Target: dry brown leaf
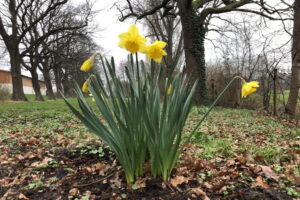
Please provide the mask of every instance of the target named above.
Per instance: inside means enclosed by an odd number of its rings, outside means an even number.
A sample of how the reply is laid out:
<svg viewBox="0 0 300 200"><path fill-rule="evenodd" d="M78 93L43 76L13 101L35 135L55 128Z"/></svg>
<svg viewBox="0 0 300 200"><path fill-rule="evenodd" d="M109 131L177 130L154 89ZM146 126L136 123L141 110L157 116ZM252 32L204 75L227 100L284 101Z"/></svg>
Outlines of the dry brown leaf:
<svg viewBox="0 0 300 200"><path fill-rule="evenodd" d="M269 185L262 180L264 179L260 176L259 176L254 180L256 180L253 184L252 182L252 187L256 187L269 188Z"/></svg>
<svg viewBox="0 0 300 200"><path fill-rule="evenodd" d="M18 177L14 178L15 179L11 182L7 184L6 184L2 186L9 187L14 185L18 185L23 183L23 181L29 176L22 176Z"/></svg>
<svg viewBox="0 0 300 200"><path fill-rule="evenodd" d="M146 180L148 179L144 178L141 178L137 180L136 179L135 184L139 186L139 188L145 188L146 186Z"/></svg>
<svg viewBox="0 0 300 200"><path fill-rule="evenodd" d="M278 180L279 178L279 176L268 166L259 165L259 166L262 170L263 175L267 178L271 178L275 180Z"/></svg>
<svg viewBox="0 0 300 200"><path fill-rule="evenodd" d="M8 197L11 195L13 195L17 193L12 189L8 189L10 190L7 190L5 194L0 198L0 200L8 200Z"/></svg>
<svg viewBox="0 0 300 200"><path fill-rule="evenodd" d="M237 161L241 163L241 164L245 164L247 161L246 157L242 156L239 156L235 159L239 160Z"/></svg>
<svg viewBox="0 0 300 200"><path fill-rule="evenodd" d="M27 198L24 194L20 193L18 197L18 199L23 200L29 200L29 198Z"/></svg>
<svg viewBox="0 0 300 200"><path fill-rule="evenodd" d="M117 172L114 176L114 178L110 179L111 186L113 189L117 188L121 188L122 184L121 185L121 180L119 176L119 172Z"/></svg>
<svg viewBox="0 0 300 200"><path fill-rule="evenodd" d="M92 168L93 173L95 171L99 171L99 175L104 176L105 172L109 169L111 168L111 166L102 162L100 163L101 162L94 164L91 166Z"/></svg>
<svg viewBox="0 0 300 200"><path fill-rule="evenodd" d="M187 178L183 176L176 176L176 177L171 179L170 181L171 185L174 185L172 186L177 187L177 185L179 185L183 183L187 183L188 182L188 178Z"/></svg>
<svg viewBox="0 0 300 200"><path fill-rule="evenodd" d="M95 171L90 167L85 167L84 170L85 170L89 173L91 173Z"/></svg>
<svg viewBox="0 0 300 200"><path fill-rule="evenodd" d="M69 194L72 196L77 196L79 194L79 190L77 188L73 188L69 190Z"/></svg>
<svg viewBox="0 0 300 200"><path fill-rule="evenodd" d="M210 200L210 199L202 189L198 188L193 188L192 187L191 192L197 195L198 196L203 196L204 198L204 200Z"/></svg>
<svg viewBox="0 0 300 200"><path fill-rule="evenodd" d="M212 189L213 187L213 185L207 182L204 182L203 185L208 189Z"/></svg>
<svg viewBox="0 0 300 200"><path fill-rule="evenodd" d="M227 160L226 163L227 166L231 166L235 164L235 160Z"/></svg>
<svg viewBox="0 0 300 200"><path fill-rule="evenodd" d="M31 165L31 167L37 167L45 165L48 165L48 161L51 159L49 157L45 157L42 161L33 162Z"/></svg>

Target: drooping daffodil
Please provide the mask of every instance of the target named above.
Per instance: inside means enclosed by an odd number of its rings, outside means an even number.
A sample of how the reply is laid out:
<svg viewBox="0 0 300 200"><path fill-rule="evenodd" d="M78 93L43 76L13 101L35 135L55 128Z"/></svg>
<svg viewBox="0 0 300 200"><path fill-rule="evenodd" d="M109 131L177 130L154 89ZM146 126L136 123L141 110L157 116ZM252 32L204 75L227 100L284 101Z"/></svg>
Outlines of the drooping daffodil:
<svg viewBox="0 0 300 200"><path fill-rule="evenodd" d="M82 91L84 92L88 92L89 90L89 89L87 81L85 81L82 87Z"/></svg>
<svg viewBox="0 0 300 200"><path fill-rule="evenodd" d="M145 44L147 40L143 36L139 34L139 31L136 25L131 25L128 30L128 32L121 33L119 36L120 40L119 43L119 47L125 49L133 54L137 53L138 52L143 52L141 51L145 48L146 44Z"/></svg>
<svg viewBox="0 0 300 200"><path fill-rule="evenodd" d="M82 65L80 69L82 71L86 72L90 70L94 63L95 59L96 56L101 54L99 53L94 53L89 59L85 60L85 61Z"/></svg>
<svg viewBox="0 0 300 200"><path fill-rule="evenodd" d="M242 98L245 98L252 93L256 91L259 86L259 82L255 81L247 82L243 81L242 86Z"/></svg>
<svg viewBox="0 0 300 200"><path fill-rule="evenodd" d="M166 46L166 42L160 41L156 41L146 47L143 52L146 54L147 54L148 60L149 60L153 59L155 62L160 63L163 57L163 56L167 55L166 51L162 49Z"/></svg>

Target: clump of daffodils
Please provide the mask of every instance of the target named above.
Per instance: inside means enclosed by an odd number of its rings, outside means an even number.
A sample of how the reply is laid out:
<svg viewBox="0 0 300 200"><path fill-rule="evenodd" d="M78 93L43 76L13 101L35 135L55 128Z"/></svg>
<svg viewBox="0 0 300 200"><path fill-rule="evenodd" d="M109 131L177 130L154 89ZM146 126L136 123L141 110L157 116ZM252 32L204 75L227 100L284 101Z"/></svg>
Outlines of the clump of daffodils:
<svg viewBox="0 0 300 200"><path fill-rule="evenodd" d="M144 164L148 161L151 165L151 172L153 177L160 176L167 181L177 160L184 148L203 121L223 94L236 78L242 79L242 97L246 97L255 91L259 85L257 81L247 82L240 77L234 77L221 93L189 135L183 139L183 129L192 107L192 102L197 82L190 79L182 72L177 74L172 73L176 65L176 60L166 79L162 72L162 65L159 64L167 53L164 49L167 44L162 41L155 41L147 46L147 40L139 32L138 28L133 24L127 31L119 35L119 47L124 49L130 52L128 63L126 70L126 78L128 81L128 88L123 86L123 80L117 76L113 58L109 61L105 59L98 53L93 54L90 58L83 63L80 69L87 73L92 67L95 61L95 57L99 55L103 66L105 76L101 77L97 74L92 75L86 80L81 88L75 84L75 91L78 97L78 102L81 113L65 99L66 103L76 116L96 135L110 147L117 157L123 168L126 179L128 183L132 183L136 178L143 175ZM86 101L82 92L89 92L89 95L98 108L106 123L101 122L97 115ZM134 63L133 54L142 53L146 55L150 63L151 70L146 70L146 66L143 62L139 62L137 56ZM164 84L165 93L161 94L160 87Z"/></svg>

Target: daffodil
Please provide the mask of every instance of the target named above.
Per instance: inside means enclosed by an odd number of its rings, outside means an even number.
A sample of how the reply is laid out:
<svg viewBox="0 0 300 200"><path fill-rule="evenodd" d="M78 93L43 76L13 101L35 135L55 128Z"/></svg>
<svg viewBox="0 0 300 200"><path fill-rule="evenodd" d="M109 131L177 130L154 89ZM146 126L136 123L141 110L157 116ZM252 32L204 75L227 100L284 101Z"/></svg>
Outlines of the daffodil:
<svg viewBox="0 0 300 200"><path fill-rule="evenodd" d="M142 36L139 33L139 31L136 25L131 25L128 30L128 32L121 33L119 36L120 40L119 43L119 47L125 49L133 54L137 53L138 52L143 52L141 51L145 48L146 44L145 44L147 40Z"/></svg>
<svg viewBox="0 0 300 200"><path fill-rule="evenodd" d="M88 86L87 81L85 81L82 87L82 91L84 92L88 92L89 90Z"/></svg>
<svg viewBox="0 0 300 200"><path fill-rule="evenodd" d="M90 70L94 63L95 57L98 55L100 55L100 53L94 53L91 57L84 62L81 67L80 70L86 72Z"/></svg>
<svg viewBox="0 0 300 200"><path fill-rule="evenodd" d="M155 62L160 63L162 59L163 56L167 55L166 51L165 51L162 49L166 46L166 42L160 41L156 41L146 47L143 52L146 54L149 60L153 59Z"/></svg>
<svg viewBox="0 0 300 200"><path fill-rule="evenodd" d="M94 99L92 94L89 94L90 97L92 97L92 102L95 102L95 97Z"/></svg>
<svg viewBox="0 0 300 200"><path fill-rule="evenodd" d="M172 86L171 84L168 88L167 93L169 95L170 95L172 90Z"/></svg>
<svg viewBox="0 0 300 200"><path fill-rule="evenodd" d="M252 93L256 91L259 86L259 82L255 81L250 81L252 82L246 82L242 83L242 97L244 98L251 94Z"/></svg>

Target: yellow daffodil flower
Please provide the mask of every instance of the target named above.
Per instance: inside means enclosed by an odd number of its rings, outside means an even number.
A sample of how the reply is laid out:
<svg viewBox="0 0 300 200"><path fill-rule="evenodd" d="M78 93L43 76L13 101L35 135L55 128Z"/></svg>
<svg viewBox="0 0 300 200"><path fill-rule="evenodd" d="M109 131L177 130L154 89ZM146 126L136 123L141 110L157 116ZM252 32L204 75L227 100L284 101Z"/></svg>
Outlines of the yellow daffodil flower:
<svg viewBox="0 0 300 200"><path fill-rule="evenodd" d="M162 59L163 56L167 55L166 51L163 50L163 49L166 45L166 43L162 41L156 41L151 44L147 46L143 52L146 54L147 54L149 60L153 59L155 62L160 63Z"/></svg>
<svg viewBox="0 0 300 200"><path fill-rule="evenodd" d="M94 63L95 57L98 55L100 55L100 53L94 53L91 57L84 62L81 67L80 70L86 72L90 70Z"/></svg>
<svg viewBox="0 0 300 200"><path fill-rule="evenodd" d="M89 90L87 82L88 81L84 82L83 86L82 87L82 91L84 92L88 92Z"/></svg>
<svg viewBox="0 0 300 200"><path fill-rule="evenodd" d="M95 98L92 98L92 102L95 102ZM91 94L88 95L91 97L93 97L93 95Z"/></svg>
<svg viewBox="0 0 300 200"><path fill-rule="evenodd" d="M172 90L172 86L171 84L168 88L167 93L169 95L170 95Z"/></svg>
<svg viewBox="0 0 300 200"><path fill-rule="evenodd" d="M120 40L119 43L119 47L125 49L133 54L137 53L138 52L142 52L142 51L145 47L146 39L138 33L140 32L136 26L137 25L131 25L128 30L128 32L122 33L119 36Z"/></svg>
<svg viewBox="0 0 300 200"><path fill-rule="evenodd" d="M246 82L242 83L242 97L244 98L246 97L257 90L256 88L260 87L259 86L259 82L255 81L250 81L252 82Z"/></svg>

